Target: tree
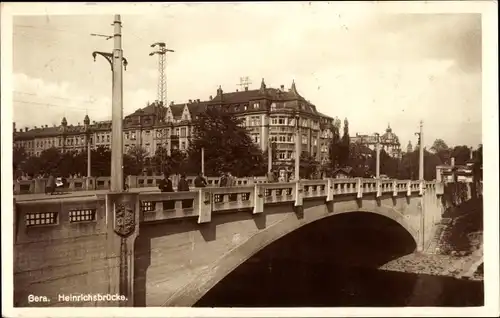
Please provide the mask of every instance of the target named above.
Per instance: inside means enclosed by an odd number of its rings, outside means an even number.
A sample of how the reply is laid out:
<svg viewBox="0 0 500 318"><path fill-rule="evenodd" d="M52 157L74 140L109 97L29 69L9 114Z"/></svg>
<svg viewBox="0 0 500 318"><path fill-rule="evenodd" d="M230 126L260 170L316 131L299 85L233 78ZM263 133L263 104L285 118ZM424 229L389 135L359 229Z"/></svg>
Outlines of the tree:
<svg viewBox="0 0 500 318"><path fill-rule="evenodd" d="M444 151L449 150L449 149L448 145L443 141L445 140L440 139L436 139L434 142L432 148L431 146L431 151L432 151L437 154L438 153L442 151Z"/></svg>
<svg viewBox="0 0 500 318"><path fill-rule="evenodd" d="M40 155L41 168L40 171L43 174L59 174L59 168L62 159L62 155L60 151L55 147L51 147L51 148L43 150Z"/></svg>
<svg viewBox="0 0 500 318"><path fill-rule="evenodd" d="M28 159L28 155L24 147L14 147L13 150L13 170L16 171L24 161Z"/></svg>
<svg viewBox="0 0 500 318"><path fill-rule="evenodd" d="M20 169L27 174L32 177L34 177L40 173L41 173L42 167L42 163L39 156L30 156L30 157L26 159L23 163L20 164Z"/></svg>
<svg viewBox="0 0 500 318"><path fill-rule="evenodd" d="M371 161L375 153L370 148L365 145L361 143L351 143L349 149L349 163L352 168L352 172L355 177L369 177L374 173L370 168L372 165Z"/></svg>
<svg viewBox="0 0 500 318"><path fill-rule="evenodd" d="M215 107L210 107L193 121L194 127L194 137L191 143L188 151L190 167L200 167L201 157L201 149L204 148L205 158L205 173L208 175L217 175L221 172L230 172L237 176L248 176L252 174L257 170L261 171L265 171L265 163L263 153L250 137L246 128L242 127L242 120L237 118L232 114Z"/></svg>
<svg viewBox="0 0 500 318"><path fill-rule="evenodd" d="M439 158L442 164L448 164L451 156L451 150L445 142L441 139L436 139L434 142L432 148L431 146L431 151L433 151Z"/></svg>
<svg viewBox="0 0 500 318"><path fill-rule="evenodd" d="M403 157L401 162L399 171L398 175L398 179L407 179L418 180L419 174L419 153L418 149L410 153L406 153ZM441 160L439 158L436 154L431 153L424 149L424 180L434 180L436 177L436 167L441 164Z"/></svg>
<svg viewBox="0 0 500 318"><path fill-rule="evenodd" d="M315 157L308 153L304 152L303 151L300 157L300 168L299 172L300 174L300 178L311 179L314 174L318 171L319 164L316 160Z"/></svg>
<svg viewBox="0 0 500 318"><path fill-rule="evenodd" d="M329 150L329 155L331 166L333 170L337 168L340 164L341 158L340 159L341 155L340 156L341 151L340 140L341 142L340 133L340 121L339 119L335 119L333 124L330 128L330 129L332 133L332 137L330 141Z"/></svg>
<svg viewBox="0 0 500 318"><path fill-rule="evenodd" d="M103 146L99 146L91 151L91 162L92 176L96 177L103 176L111 176L111 150Z"/></svg>
<svg viewBox="0 0 500 318"><path fill-rule="evenodd" d="M143 171L145 164L145 159L147 156L147 151L143 147L137 146L133 146L128 150L127 154L124 155L123 159L124 171L125 175L140 175Z"/></svg>
<svg viewBox="0 0 500 318"><path fill-rule="evenodd" d="M455 164L458 165L465 165L470 159L471 150L468 146L464 145L460 146L455 146L451 152L451 156L455 158Z"/></svg>
<svg viewBox="0 0 500 318"><path fill-rule="evenodd" d="M350 147L349 148L350 143L349 130L348 121L345 117L343 131L343 135L340 141L339 150L339 155L338 157L340 166L345 167L349 165L349 159Z"/></svg>

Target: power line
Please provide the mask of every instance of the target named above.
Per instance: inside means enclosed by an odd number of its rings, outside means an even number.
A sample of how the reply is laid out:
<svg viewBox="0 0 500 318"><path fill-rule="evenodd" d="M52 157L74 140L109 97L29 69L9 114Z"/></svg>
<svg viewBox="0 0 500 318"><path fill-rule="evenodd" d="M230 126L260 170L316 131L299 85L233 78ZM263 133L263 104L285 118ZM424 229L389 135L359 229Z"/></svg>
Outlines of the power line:
<svg viewBox="0 0 500 318"><path fill-rule="evenodd" d="M65 100L69 100L74 101L74 99L67 98L51 95L49 96L42 96L44 97L58 99ZM34 96L39 96L38 94L25 92L18 91L14 91L14 93L25 95ZM84 100L83 103L87 103L94 104L95 102L95 100Z"/></svg>
<svg viewBox="0 0 500 318"><path fill-rule="evenodd" d="M67 109L73 109L77 110L88 111L88 108L76 107L59 105L48 103L44 103L28 101L15 100L14 98L13 102L18 103L36 105L48 107L56 107L62 109L62 110ZM92 108L92 110L97 110L97 108Z"/></svg>

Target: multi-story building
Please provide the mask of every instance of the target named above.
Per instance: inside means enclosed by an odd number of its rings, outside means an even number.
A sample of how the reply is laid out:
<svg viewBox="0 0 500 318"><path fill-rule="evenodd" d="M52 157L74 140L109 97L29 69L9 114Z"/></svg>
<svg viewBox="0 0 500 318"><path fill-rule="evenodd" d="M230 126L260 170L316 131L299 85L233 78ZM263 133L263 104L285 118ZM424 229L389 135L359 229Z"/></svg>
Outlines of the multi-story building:
<svg viewBox="0 0 500 318"><path fill-rule="evenodd" d="M371 135L364 135L356 133L356 136L350 137L350 143L359 143L364 145L368 147L374 151L378 140L380 142L380 146L386 153L392 157L397 158L401 158L402 154L401 147L398 136L393 132L389 124L385 132L385 133L379 136L375 134Z"/></svg>
<svg viewBox="0 0 500 318"><path fill-rule="evenodd" d="M250 90L246 87L244 90L226 93L219 87L215 95L204 101L194 100L179 104L172 103L166 107L158 103L152 103L125 117L123 126L124 142L124 153L134 146L142 146L151 157L157 148L163 145L169 152L173 149L187 150L193 133L193 120L209 106L222 107L242 119L253 141L266 151L269 142L274 142L279 165L291 166L295 157L295 140L297 120L301 130L302 151L308 153L321 162L328 161L328 146L332 133L333 118L324 115L317 111L316 107L299 94L294 81L287 91L283 85L279 88L267 88L263 78L259 89ZM15 146L24 147L29 154L38 155L45 149L56 147L64 151L84 150L88 139L92 148L99 146L111 147L111 121L89 123L90 119L86 115L83 125L69 125L64 117L59 127L44 127L17 131L14 125L14 138Z"/></svg>

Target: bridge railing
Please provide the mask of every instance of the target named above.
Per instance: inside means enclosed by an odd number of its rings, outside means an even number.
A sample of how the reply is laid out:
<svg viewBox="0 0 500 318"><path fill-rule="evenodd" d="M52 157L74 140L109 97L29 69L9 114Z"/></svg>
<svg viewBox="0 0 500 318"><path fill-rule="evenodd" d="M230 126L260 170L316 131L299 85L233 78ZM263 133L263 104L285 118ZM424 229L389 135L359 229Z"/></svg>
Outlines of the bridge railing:
<svg viewBox="0 0 500 318"><path fill-rule="evenodd" d="M353 196L353 199L369 195L377 197L384 195L396 196L421 194L427 190L432 190L438 194L439 183L402 180L347 179L327 179L323 180L305 180L287 183L259 183L230 187L210 187L194 189L192 191L164 193L158 192L145 192L137 194L141 222L150 222L193 217L200 223L210 222L213 214L246 210L255 214L263 212L266 205L285 203L292 203L296 206L302 205L302 200L323 199L327 202L341 196ZM28 243L42 238L51 239L67 238L76 235L105 233L106 195L78 198L64 198L60 200L40 200L15 202L15 235L17 243Z"/></svg>
<svg viewBox="0 0 500 318"><path fill-rule="evenodd" d="M110 177L80 177L78 178L67 178L67 185L59 190L71 192L77 191L110 190ZM26 180L15 180L13 186L13 193L16 195L29 194L44 193L47 183L48 178L36 178L38 179ZM157 187L160 181L164 177L160 176L128 176L125 182L130 188L144 188ZM267 181L265 177L259 177L255 178L236 178L236 185L248 185L258 183L266 183ZM208 177L206 179L209 186L218 186L220 178L218 177ZM195 176L187 176L186 179L190 186L194 186ZM173 176L172 181L174 188L177 188L179 176Z"/></svg>

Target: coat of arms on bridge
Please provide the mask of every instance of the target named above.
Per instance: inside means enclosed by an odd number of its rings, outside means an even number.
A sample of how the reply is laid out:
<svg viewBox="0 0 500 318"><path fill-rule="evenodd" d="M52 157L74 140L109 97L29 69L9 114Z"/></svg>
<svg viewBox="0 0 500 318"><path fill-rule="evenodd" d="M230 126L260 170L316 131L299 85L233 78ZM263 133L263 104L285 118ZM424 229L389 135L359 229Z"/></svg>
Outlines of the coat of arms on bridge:
<svg viewBox="0 0 500 318"><path fill-rule="evenodd" d="M129 205L122 203L115 203L115 232L119 235L124 237L128 236L134 232L135 226L135 209Z"/></svg>

